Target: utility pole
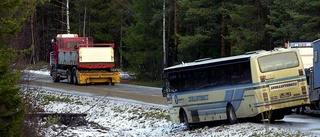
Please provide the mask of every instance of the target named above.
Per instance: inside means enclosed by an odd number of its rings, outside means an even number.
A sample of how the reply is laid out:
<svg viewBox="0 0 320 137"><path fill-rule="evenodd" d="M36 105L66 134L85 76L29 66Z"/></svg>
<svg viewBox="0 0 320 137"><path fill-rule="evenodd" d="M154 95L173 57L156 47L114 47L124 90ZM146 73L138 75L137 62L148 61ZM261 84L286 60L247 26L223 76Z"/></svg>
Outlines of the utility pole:
<svg viewBox="0 0 320 137"><path fill-rule="evenodd" d="M167 65L166 54L167 56L166 51L166 47L165 32L165 16L166 18L165 13L165 7L166 9L165 4L165 0L163 0L163 67L164 69Z"/></svg>
<svg viewBox="0 0 320 137"><path fill-rule="evenodd" d="M67 34L70 34L70 29L69 16L69 0L67 0L66 8L67 18Z"/></svg>

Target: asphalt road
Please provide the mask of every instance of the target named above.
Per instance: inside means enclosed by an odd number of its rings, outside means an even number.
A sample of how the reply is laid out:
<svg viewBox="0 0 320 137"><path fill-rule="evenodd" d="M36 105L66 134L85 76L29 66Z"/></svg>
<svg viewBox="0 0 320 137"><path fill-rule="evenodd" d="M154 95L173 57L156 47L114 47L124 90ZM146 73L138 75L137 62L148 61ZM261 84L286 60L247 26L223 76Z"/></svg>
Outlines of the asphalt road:
<svg viewBox="0 0 320 137"><path fill-rule="evenodd" d="M144 86L140 86L118 83L120 84L115 84L114 86L110 85L72 85L68 84L66 80L64 80L60 82L54 83L49 75L38 74L34 73L29 73L23 78L27 81L25 83L36 86L43 87L43 89L48 89L67 92L74 93L92 94L94 96L105 96L118 98L122 98L145 102L148 103L158 104L167 105L166 98L162 97L161 88L148 87Z"/></svg>

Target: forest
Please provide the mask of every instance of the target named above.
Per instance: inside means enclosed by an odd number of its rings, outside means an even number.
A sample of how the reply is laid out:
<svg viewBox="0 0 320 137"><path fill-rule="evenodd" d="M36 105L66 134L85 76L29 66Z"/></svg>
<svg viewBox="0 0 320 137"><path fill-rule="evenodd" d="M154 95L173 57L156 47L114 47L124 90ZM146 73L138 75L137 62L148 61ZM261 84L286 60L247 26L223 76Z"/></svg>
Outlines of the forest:
<svg viewBox="0 0 320 137"><path fill-rule="evenodd" d="M32 48L32 52L23 58L31 63L35 63L41 61L49 62L49 54L51 46L51 41L57 34L66 33L77 34L81 36L93 37L96 43L109 43L111 42L116 44L116 58L117 68L138 74L140 79L149 80L161 80L161 74L163 68L184 62L188 62L203 58L216 58L235 55L242 54L248 51L264 49L269 51L275 47L282 47L285 42L296 41L313 41L318 39L320 24L319 12L318 8L320 2L316 0L216 0L100 0L42 0L41 2L35 0L33 5L34 10L20 26L21 30L18 34L12 36L8 42L18 50L23 49ZM67 27L67 19L69 23L70 31ZM22 8L28 8L24 6Z"/></svg>
<svg viewBox="0 0 320 137"><path fill-rule="evenodd" d="M19 88L13 86L19 82L19 75L14 66L19 63L34 64L41 62L49 62L49 54L51 50L51 40L58 34L69 33L94 38L95 43L116 43L116 65L120 70L134 72L140 80L157 81L161 80L163 68L178 64L182 62L188 62L203 58L217 58L242 54L248 51L264 49L271 50L276 47L283 47L285 42L306 41L313 41L319 38L320 24L320 1L316 0L5 0L0 2L0 105L0 135L15 136L22 136L22 132L17 132L22 122L22 118L25 112L22 106L22 100L18 96Z"/></svg>

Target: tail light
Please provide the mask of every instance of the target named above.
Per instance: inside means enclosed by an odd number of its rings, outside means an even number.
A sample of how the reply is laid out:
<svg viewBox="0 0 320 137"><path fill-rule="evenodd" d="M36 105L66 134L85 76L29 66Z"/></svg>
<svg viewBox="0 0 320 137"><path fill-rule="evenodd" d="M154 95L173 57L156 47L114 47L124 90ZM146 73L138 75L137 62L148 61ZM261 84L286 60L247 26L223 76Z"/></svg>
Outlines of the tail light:
<svg viewBox="0 0 320 137"><path fill-rule="evenodd" d="M268 98L268 94L269 93L265 92L263 94L264 101L268 101L269 99Z"/></svg>
<svg viewBox="0 0 320 137"><path fill-rule="evenodd" d="M298 70L300 76L304 75L303 74L303 70L301 69Z"/></svg>
<svg viewBox="0 0 320 137"><path fill-rule="evenodd" d="M260 80L261 82L265 82L266 78L266 76L264 75L262 76L260 76Z"/></svg>
<svg viewBox="0 0 320 137"><path fill-rule="evenodd" d="M301 86L302 94L307 94L306 87L307 86Z"/></svg>

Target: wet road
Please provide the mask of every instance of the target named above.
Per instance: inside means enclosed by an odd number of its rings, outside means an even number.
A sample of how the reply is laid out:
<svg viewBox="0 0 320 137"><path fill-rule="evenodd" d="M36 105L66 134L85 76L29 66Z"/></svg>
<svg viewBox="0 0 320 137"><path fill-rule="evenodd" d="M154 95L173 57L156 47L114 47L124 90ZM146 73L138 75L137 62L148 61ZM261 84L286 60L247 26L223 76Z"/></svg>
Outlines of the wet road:
<svg viewBox="0 0 320 137"><path fill-rule="evenodd" d="M105 96L118 98L122 98L145 102L150 103L166 105L166 98L162 98L161 88L148 87L144 86L140 86L125 84L115 84L114 86L108 85L72 85L68 84L66 80L56 83L54 83L49 75L40 74L34 73L27 73L24 79L28 82L26 83L34 86L38 86L44 89L45 89L62 92L80 94L91 94L91 96Z"/></svg>

